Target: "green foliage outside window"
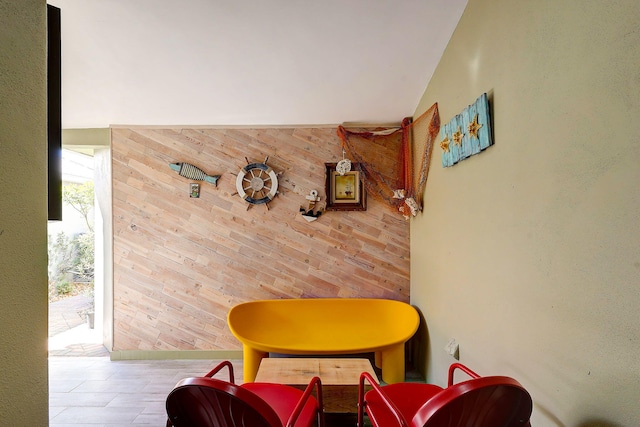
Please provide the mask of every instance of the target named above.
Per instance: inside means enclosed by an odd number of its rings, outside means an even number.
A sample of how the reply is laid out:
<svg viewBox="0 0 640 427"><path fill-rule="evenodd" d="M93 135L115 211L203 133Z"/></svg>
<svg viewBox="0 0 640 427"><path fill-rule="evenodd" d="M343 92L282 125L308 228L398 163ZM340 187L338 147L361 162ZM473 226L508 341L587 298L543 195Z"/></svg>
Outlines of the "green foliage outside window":
<svg viewBox="0 0 640 427"><path fill-rule="evenodd" d="M87 232L71 237L62 232L55 236L49 236L48 248L49 262L49 298L54 299L72 294L80 283L86 292L87 287L93 287L94 271L95 240L93 227L89 217L94 205L94 191L93 182L89 181L82 184L66 184L63 188L63 203L68 204L82 214L87 226Z"/></svg>

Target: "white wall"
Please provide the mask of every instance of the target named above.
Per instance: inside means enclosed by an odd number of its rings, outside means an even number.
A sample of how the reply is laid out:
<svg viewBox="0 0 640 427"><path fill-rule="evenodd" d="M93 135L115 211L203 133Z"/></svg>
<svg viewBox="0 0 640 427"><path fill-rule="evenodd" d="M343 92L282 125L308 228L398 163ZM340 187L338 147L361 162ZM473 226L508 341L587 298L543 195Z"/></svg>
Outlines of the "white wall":
<svg viewBox="0 0 640 427"><path fill-rule="evenodd" d="M460 342L461 361L482 374L514 375L532 393L535 403L533 426L640 426L640 191L640 2L634 0L607 2L596 0L556 1L471 0L416 111L416 116L438 101L443 125L484 92L490 93L494 114L495 146L449 169L440 167L441 149L436 146L426 191L424 212L412 224L412 302L424 313L427 329L423 334L428 350L422 365L432 382L444 383L447 366L454 361L443 349L452 336Z"/></svg>
<svg viewBox="0 0 640 427"><path fill-rule="evenodd" d="M23 426L48 426L47 314L47 229L46 86L46 3L42 0L0 0L0 114L0 413L5 423Z"/></svg>
<svg viewBox="0 0 640 427"><path fill-rule="evenodd" d="M96 328L103 331L103 343L110 352L113 348L113 238L112 193L111 182L112 178L111 167L111 148L105 148L96 148L94 153L95 161L95 173L94 177L96 198L95 223L96 238L95 267L95 286ZM107 138L107 144L111 141Z"/></svg>

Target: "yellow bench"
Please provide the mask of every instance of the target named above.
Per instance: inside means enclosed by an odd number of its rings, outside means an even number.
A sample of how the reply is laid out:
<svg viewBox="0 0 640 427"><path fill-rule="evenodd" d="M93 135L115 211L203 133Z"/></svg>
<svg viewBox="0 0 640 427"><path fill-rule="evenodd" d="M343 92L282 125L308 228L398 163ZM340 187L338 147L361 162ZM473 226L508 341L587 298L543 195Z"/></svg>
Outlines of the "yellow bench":
<svg viewBox="0 0 640 427"><path fill-rule="evenodd" d="M404 343L412 337L419 325L419 317L415 308L403 302L383 299L327 298L304 298L298 299L263 300L242 303L232 307L228 314L228 322L231 332L243 344L244 382L254 381L262 358L267 357L269 352L297 355L336 355L375 352L375 365L382 369L382 380L389 384L404 381L405 372L404 359Z"/></svg>

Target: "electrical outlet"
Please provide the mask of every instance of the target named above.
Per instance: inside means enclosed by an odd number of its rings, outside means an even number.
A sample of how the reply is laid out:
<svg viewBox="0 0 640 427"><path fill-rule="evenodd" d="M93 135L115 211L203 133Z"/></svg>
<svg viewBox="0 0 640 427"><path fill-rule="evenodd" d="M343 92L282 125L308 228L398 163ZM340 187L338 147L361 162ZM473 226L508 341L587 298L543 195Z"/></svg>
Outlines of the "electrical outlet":
<svg viewBox="0 0 640 427"><path fill-rule="evenodd" d="M451 338L445 347L445 351L457 360L459 360L459 345L455 339L456 338Z"/></svg>

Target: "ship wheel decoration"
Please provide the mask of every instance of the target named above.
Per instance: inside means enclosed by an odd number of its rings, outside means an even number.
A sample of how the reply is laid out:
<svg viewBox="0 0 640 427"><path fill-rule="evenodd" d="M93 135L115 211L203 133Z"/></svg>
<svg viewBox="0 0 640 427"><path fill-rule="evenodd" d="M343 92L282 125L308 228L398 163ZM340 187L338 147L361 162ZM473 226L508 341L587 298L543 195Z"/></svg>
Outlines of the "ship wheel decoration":
<svg viewBox="0 0 640 427"><path fill-rule="evenodd" d="M269 156L261 163L250 163L246 157L247 165L242 168L237 176L236 183L237 194L249 204L247 210L253 205L264 204L268 211L268 204L278 193L278 175L267 163Z"/></svg>

